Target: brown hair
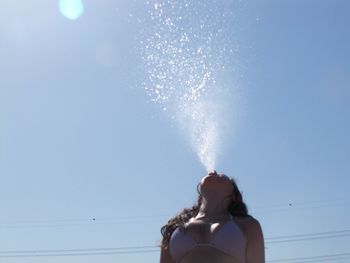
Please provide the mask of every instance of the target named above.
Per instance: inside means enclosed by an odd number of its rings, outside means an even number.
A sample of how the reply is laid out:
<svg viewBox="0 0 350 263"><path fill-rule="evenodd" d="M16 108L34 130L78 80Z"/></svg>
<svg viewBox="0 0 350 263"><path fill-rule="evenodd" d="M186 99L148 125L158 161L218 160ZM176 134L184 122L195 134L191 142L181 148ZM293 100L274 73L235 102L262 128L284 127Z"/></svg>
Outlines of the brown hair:
<svg viewBox="0 0 350 263"><path fill-rule="evenodd" d="M189 219L197 215L199 211L202 201L202 197L200 192L197 199L197 203L190 208L185 208L180 211L177 215L168 220L167 224L161 227L161 233L163 237L161 244L161 248L166 249L168 248L170 237L174 230L178 227L183 228L185 223L189 221ZM234 179L230 178L234 189L233 191L233 195L235 198L230 204L228 208L229 213L233 216L240 217L250 217L246 204L243 201L242 194L239 189ZM197 188L198 190L198 185Z"/></svg>

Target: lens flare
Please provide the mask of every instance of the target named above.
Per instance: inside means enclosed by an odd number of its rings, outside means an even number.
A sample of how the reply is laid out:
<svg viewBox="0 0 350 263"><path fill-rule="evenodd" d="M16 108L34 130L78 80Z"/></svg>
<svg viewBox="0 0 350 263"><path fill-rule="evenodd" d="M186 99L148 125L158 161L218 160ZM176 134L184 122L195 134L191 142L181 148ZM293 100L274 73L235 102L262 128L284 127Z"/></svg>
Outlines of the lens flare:
<svg viewBox="0 0 350 263"><path fill-rule="evenodd" d="M84 8L82 0L60 0L59 3L59 10L62 15L71 20L75 20L77 19L83 14Z"/></svg>

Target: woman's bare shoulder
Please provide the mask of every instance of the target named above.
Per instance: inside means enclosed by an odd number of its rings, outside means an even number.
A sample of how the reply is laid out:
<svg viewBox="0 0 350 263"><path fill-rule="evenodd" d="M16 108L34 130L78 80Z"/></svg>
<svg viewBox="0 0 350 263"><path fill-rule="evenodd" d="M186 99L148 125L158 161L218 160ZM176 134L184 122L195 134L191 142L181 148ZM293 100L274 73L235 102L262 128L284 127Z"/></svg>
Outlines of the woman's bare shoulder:
<svg viewBox="0 0 350 263"><path fill-rule="evenodd" d="M260 223L257 219L252 216L248 216L244 217L236 217L235 220L237 223L241 228L247 237L249 238L249 236L254 236L261 233L262 232Z"/></svg>
<svg viewBox="0 0 350 263"><path fill-rule="evenodd" d="M169 247L165 248L161 247L160 259L160 263L175 263L175 261L173 260L169 250Z"/></svg>
<svg viewBox="0 0 350 263"><path fill-rule="evenodd" d="M241 224L248 225L260 224L258 220L252 216L250 215L246 216L244 216L234 217L235 221L236 221Z"/></svg>

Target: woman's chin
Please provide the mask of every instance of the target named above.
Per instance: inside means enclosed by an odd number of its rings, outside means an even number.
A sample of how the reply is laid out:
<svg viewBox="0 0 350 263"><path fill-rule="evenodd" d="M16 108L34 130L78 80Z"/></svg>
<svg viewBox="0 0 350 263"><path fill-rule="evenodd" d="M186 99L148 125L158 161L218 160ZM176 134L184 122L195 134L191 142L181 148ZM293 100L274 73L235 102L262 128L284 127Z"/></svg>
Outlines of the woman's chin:
<svg viewBox="0 0 350 263"><path fill-rule="evenodd" d="M209 188L216 188L223 184L223 182L220 177L214 176L209 176L205 178L202 181L202 188L208 187Z"/></svg>

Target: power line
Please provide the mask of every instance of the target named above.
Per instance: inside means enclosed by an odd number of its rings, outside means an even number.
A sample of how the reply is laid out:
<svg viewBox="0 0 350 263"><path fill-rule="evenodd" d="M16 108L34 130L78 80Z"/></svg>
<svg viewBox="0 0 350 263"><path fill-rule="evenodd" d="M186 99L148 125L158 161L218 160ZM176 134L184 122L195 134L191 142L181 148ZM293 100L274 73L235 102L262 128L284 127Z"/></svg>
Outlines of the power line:
<svg viewBox="0 0 350 263"><path fill-rule="evenodd" d="M153 250L149 249L150 250L128 251L121 251L99 252L91 252L69 253L54 253L48 254L42 253L34 254L0 255L0 257L13 258L19 258L40 257L53 257L76 256L82 256L105 255L129 254L151 253L158 252L159 254L159 249L155 250L154 248ZM273 260L267 260L268 263L305 263L331 261L346 259L350 258L350 253L342 253L340 254L334 254L314 256L294 258L277 259Z"/></svg>
<svg viewBox="0 0 350 263"><path fill-rule="evenodd" d="M312 260L298 261L287 261L287 263L306 263L323 262L333 262L338 260L342 260L350 258L350 257L341 257L337 258L339 257L335 258L321 259ZM269 262L268 260L267 262Z"/></svg>
<svg viewBox="0 0 350 263"><path fill-rule="evenodd" d="M310 233L304 234L288 235L273 237L265 238L270 240L273 239L290 238L294 238L308 236L312 236L325 235L329 234L344 233L349 233L350 231L350 229L347 229L343 230L330 231L322 232Z"/></svg>
<svg viewBox="0 0 350 263"><path fill-rule="evenodd" d="M159 249L155 250L155 249L151 250L147 250L127 251L114 251L106 252L108 251L100 252L88 252L68 253L50 253L44 254L46 253L30 254L16 254L4 255L0 255L0 258L15 258L42 257L50 257L71 256L85 256L102 255L106 255L127 254L131 254L148 253L159 252Z"/></svg>
<svg viewBox="0 0 350 263"><path fill-rule="evenodd" d="M350 236L350 230L345 230L332 231L324 232L320 232L304 234L290 235L281 236L275 237L266 238L264 239L268 242L265 243L282 243L298 241L311 240L323 239L341 237L345 237Z"/></svg>
<svg viewBox="0 0 350 263"><path fill-rule="evenodd" d="M12 250L4 251L0 251L0 254L9 254L22 253L26 254L31 253L45 253L74 252L95 252L104 251L123 250L138 250L156 248L159 246L154 246L147 245L149 246L130 246L118 247L98 248L94 248L74 249L65 249L45 250L15 250L17 251Z"/></svg>
<svg viewBox="0 0 350 263"><path fill-rule="evenodd" d="M315 262L324 261L337 260L350 258L350 253L343 253L339 254L333 254L316 256L304 257L295 258L283 259L270 260L266 262L273 263L280 263L284 262L293 263Z"/></svg>
<svg viewBox="0 0 350 263"><path fill-rule="evenodd" d="M346 237L350 236L350 232L349 234L336 235L332 235L316 237L309 237L305 238L291 239L281 240L269 241L265 243L267 244L284 243L294 242L298 241L313 240L324 239L340 237Z"/></svg>
<svg viewBox="0 0 350 263"><path fill-rule="evenodd" d="M108 253L112 254L129 253L152 252L159 251L159 246L151 245L143 246L130 246L118 247L96 248L72 249L65 249L43 250L16 250L0 251L0 257L31 256L29 255L38 256L53 255L60 254L64 255L68 255L75 254L73 255L98 254ZM265 238L266 244L277 243L286 243L298 241L310 240L331 238L340 237L350 236L350 230L341 230L337 231L332 231L312 233L305 234L289 235L275 237Z"/></svg>
<svg viewBox="0 0 350 263"><path fill-rule="evenodd" d="M112 217L102 218L98 218L90 217L92 218L68 219L38 220L26 220L10 221L0 222L0 228L8 228L31 227L54 227L77 226L87 226L104 225L120 223L134 223L132 221L138 221L159 219L163 218L168 217L170 213L166 214L150 215L138 216ZM275 204L277 205L258 206L254 207L253 211L258 214L263 213L285 212L288 211L290 212L302 209L309 209L320 208L330 206L346 206L350 205L349 197L342 198L323 200L308 202L298 202ZM314 204L320 204L316 206L307 206Z"/></svg>
<svg viewBox="0 0 350 263"><path fill-rule="evenodd" d="M148 220L156 218L167 217L170 215L168 214L158 214L154 215L140 215L134 216L136 215L113 217L103 217L97 218L93 217L77 218L63 218L59 219L37 220L22 220L6 221L0 222L0 226L3 225L9 225L14 224L12 225L21 224L47 224L54 223L52 224L69 223L80 223L78 222L87 223L94 223L98 221L107 222L111 222L129 220Z"/></svg>

